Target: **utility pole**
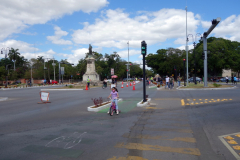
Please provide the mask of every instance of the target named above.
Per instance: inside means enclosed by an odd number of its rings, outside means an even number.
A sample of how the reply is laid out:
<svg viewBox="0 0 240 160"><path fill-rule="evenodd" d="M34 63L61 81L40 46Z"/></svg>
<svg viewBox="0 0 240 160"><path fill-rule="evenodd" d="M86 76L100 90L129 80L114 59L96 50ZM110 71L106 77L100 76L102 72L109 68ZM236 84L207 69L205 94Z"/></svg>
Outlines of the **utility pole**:
<svg viewBox="0 0 240 160"><path fill-rule="evenodd" d="M128 46L128 59L127 72L127 83L128 81L129 69L129 41L127 42Z"/></svg>
<svg viewBox="0 0 240 160"><path fill-rule="evenodd" d="M187 60L186 66L183 66L187 68L186 70L187 70L186 72L187 76L187 85L188 85L188 44L187 31L187 5L185 9L186 9L186 62Z"/></svg>

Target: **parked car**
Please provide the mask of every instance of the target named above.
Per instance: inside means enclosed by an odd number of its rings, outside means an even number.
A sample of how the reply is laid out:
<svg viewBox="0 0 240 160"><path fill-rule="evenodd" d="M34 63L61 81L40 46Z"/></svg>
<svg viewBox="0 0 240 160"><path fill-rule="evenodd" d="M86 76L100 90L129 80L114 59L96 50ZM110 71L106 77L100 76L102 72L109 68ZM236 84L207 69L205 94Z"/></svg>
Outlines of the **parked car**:
<svg viewBox="0 0 240 160"><path fill-rule="evenodd" d="M52 84L58 84L58 81L52 80Z"/></svg>
<svg viewBox="0 0 240 160"><path fill-rule="evenodd" d="M189 83L192 82L194 82L194 77L191 77L188 79ZM196 81L200 83L202 80L201 78L197 77L196 76Z"/></svg>
<svg viewBox="0 0 240 160"><path fill-rule="evenodd" d="M22 83L20 82L22 81L18 80L12 83L13 85L20 84Z"/></svg>

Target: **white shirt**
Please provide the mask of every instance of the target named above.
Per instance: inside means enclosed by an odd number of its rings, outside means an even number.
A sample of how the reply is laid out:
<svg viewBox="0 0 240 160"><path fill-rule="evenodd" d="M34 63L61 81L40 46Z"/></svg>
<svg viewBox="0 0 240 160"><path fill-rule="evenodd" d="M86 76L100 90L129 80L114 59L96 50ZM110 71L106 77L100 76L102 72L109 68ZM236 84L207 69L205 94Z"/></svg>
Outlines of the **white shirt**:
<svg viewBox="0 0 240 160"><path fill-rule="evenodd" d="M167 77L166 80L166 82L169 82L169 77Z"/></svg>
<svg viewBox="0 0 240 160"><path fill-rule="evenodd" d="M228 77L225 78L228 79Z"/></svg>

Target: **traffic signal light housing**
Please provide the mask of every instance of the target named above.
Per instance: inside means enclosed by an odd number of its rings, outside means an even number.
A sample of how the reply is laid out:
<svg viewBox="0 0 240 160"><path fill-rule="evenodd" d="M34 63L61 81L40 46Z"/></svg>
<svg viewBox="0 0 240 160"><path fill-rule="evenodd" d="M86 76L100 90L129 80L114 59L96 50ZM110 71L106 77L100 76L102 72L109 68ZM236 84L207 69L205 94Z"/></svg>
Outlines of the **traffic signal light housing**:
<svg viewBox="0 0 240 160"><path fill-rule="evenodd" d="M206 53L202 52L202 59L205 60L205 54Z"/></svg>
<svg viewBox="0 0 240 160"><path fill-rule="evenodd" d="M145 41L142 41L141 44L141 53L142 55L146 55L147 53L147 45Z"/></svg>

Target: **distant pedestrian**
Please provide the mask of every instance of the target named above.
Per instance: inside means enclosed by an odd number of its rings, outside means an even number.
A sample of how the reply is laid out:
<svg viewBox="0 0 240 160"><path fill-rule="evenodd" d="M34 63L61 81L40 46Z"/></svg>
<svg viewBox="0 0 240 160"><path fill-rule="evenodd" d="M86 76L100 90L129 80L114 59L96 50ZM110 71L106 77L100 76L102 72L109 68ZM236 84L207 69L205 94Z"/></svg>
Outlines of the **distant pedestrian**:
<svg viewBox="0 0 240 160"><path fill-rule="evenodd" d="M170 76L169 81L169 85L170 85L169 89L172 89L173 87L174 80L172 76Z"/></svg>
<svg viewBox="0 0 240 160"><path fill-rule="evenodd" d="M169 78L167 74L165 79L166 81L165 88L165 90L167 85L169 89Z"/></svg>
<svg viewBox="0 0 240 160"><path fill-rule="evenodd" d="M87 84L89 90L90 88L90 80L91 79L87 78Z"/></svg>
<svg viewBox="0 0 240 160"><path fill-rule="evenodd" d="M235 74L234 79L234 84L238 85L237 84L237 79Z"/></svg>
<svg viewBox="0 0 240 160"><path fill-rule="evenodd" d="M229 79L227 75L226 78L226 83L228 84Z"/></svg>
<svg viewBox="0 0 240 160"><path fill-rule="evenodd" d="M162 85L163 87L163 82L161 76L158 77L160 83L160 87Z"/></svg>
<svg viewBox="0 0 240 160"><path fill-rule="evenodd" d="M233 74L231 78L232 84L234 84L234 79Z"/></svg>
<svg viewBox="0 0 240 160"><path fill-rule="evenodd" d="M181 81L181 80L180 76L177 77L178 86L179 88Z"/></svg>
<svg viewBox="0 0 240 160"><path fill-rule="evenodd" d="M158 75L157 77L156 75L155 80L157 84L158 86L159 84Z"/></svg>

